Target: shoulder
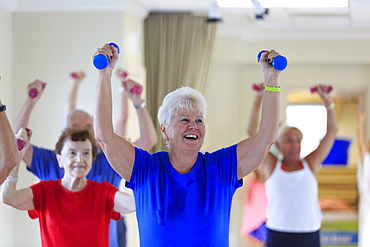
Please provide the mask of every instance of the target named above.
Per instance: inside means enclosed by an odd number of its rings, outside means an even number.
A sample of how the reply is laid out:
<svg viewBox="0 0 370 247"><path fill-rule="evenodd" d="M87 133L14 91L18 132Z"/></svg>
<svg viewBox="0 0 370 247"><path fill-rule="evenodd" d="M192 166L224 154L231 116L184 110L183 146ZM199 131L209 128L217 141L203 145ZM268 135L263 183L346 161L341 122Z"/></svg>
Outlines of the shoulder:
<svg viewBox="0 0 370 247"><path fill-rule="evenodd" d="M227 147L219 149L215 151L211 152L199 153L205 157L220 156L226 156L231 155L229 156L235 155L236 157L237 151L237 145L239 144L234 144L234 145Z"/></svg>
<svg viewBox="0 0 370 247"><path fill-rule="evenodd" d="M55 154L55 151L53 150L42 148L38 147L34 145L32 145L34 152L33 150L34 154L36 151L36 153L45 154L51 154L49 153Z"/></svg>
<svg viewBox="0 0 370 247"><path fill-rule="evenodd" d="M98 182L90 180L88 180L91 188L93 189L100 188L98 189L108 190L112 190L116 191L119 189L117 188L108 182L106 181Z"/></svg>
<svg viewBox="0 0 370 247"><path fill-rule="evenodd" d="M33 193L41 193L52 190L53 191L55 190L53 189L59 186L60 186L59 181L60 180L47 180L49 181L42 180L44 181L40 181L40 182L30 186L30 189L31 187Z"/></svg>

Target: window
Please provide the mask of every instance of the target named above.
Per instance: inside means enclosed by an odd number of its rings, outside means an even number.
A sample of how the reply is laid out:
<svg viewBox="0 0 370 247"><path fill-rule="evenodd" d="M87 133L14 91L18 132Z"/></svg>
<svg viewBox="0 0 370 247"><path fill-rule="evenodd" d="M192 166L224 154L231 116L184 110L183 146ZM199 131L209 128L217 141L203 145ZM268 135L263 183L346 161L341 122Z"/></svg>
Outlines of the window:
<svg viewBox="0 0 370 247"><path fill-rule="evenodd" d="M327 112L325 106L321 105L289 105L286 110L286 121L288 126L296 127L301 130L303 134L303 138L301 146L301 157L305 157L310 153L317 148L321 140L326 134L327 122Z"/></svg>

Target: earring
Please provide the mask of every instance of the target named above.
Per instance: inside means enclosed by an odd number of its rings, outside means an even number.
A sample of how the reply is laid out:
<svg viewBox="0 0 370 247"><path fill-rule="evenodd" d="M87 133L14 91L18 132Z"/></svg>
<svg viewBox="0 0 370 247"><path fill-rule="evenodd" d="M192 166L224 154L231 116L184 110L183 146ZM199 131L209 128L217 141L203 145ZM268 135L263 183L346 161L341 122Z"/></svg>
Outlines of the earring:
<svg viewBox="0 0 370 247"><path fill-rule="evenodd" d="M165 146L168 147L168 141L164 139L162 141Z"/></svg>

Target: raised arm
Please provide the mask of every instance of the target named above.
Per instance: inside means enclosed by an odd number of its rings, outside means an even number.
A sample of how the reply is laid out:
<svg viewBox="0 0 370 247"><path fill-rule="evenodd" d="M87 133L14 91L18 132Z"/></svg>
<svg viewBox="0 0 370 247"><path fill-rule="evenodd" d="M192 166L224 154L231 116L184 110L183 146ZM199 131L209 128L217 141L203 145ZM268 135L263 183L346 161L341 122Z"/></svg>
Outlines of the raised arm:
<svg viewBox="0 0 370 247"><path fill-rule="evenodd" d="M81 71L75 71L70 74L70 76L72 79L72 86L70 89L67 100L65 108L65 117L67 117L71 111L75 110L76 108L77 102L77 98L80 86L83 80L86 76L85 72Z"/></svg>
<svg viewBox="0 0 370 247"><path fill-rule="evenodd" d="M0 148L1 152L0 159L0 185L3 183L12 170L17 164L18 160L18 152L14 138L14 134L11 127L10 123L6 115L6 106L2 104L0 99L0 105L1 109L0 114Z"/></svg>
<svg viewBox="0 0 370 247"><path fill-rule="evenodd" d="M326 107L327 111L327 128L326 133L316 150L315 150L305 157L306 160L314 174L318 172L322 164L322 163L329 153L333 145L338 129L335 109L335 105L332 98L331 94L328 89L328 86L322 85L317 85L317 92L323 101Z"/></svg>
<svg viewBox="0 0 370 247"><path fill-rule="evenodd" d="M364 162L364 158L367 152L366 142L365 141L364 128L365 124L366 116L360 106L358 109L358 114L357 131L357 135L359 150L359 155L360 163L362 166Z"/></svg>
<svg viewBox="0 0 370 247"><path fill-rule="evenodd" d="M142 94L137 94L133 93L131 89L137 86L141 85L134 80L128 79L123 81L124 92L132 102L135 108L137 113L140 131L140 138L132 143L136 146L149 151L151 149L155 146L158 140L156 132L153 121L146 107L146 103L144 99L142 99Z"/></svg>
<svg viewBox="0 0 370 247"><path fill-rule="evenodd" d="M17 135L17 139L22 140L25 145L19 152L15 144L16 144L16 140L11 130L8 132L12 135L7 136L7 140L3 140L1 139L0 143L6 142L10 142L14 145L10 145L1 150L7 152L15 149L16 153L16 166L12 170L10 174L5 181L2 187L1 196L1 200L6 204L18 209L23 210L29 210L34 209L32 188L27 188L19 190L16 189L18 180L18 176L19 168L22 158L26 151L28 144L28 134L30 135L31 133L22 128ZM0 132L3 132L3 128L1 128Z"/></svg>
<svg viewBox="0 0 370 247"><path fill-rule="evenodd" d="M121 92L121 105L120 112L118 120L116 124L115 132L119 135L125 138L130 138L127 134L127 123L129 115L128 110L128 97L132 103L135 108L137 113L140 131L140 137L132 143L136 146L149 151L155 146L158 140L153 121L149 113L146 108L145 100L143 98L142 92L138 93L135 93L131 90L136 87L142 87L139 83L129 78L128 73L122 69L117 69L116 72L117 77L121 80L121 86L119 91Z"/></svg>
<svg viewBox="0 0 370 247"><path fill-rule="evenodd" d="M94 130L95 136L107 158L110 164L124 179L130 181L134 161L135 153L133 145L131 144L122 137L116 134L113 129L112 116L112 102L111 79L114 68L118 60L118 50L113 46L106 44L93 55L104 54L109 58L109 65L104 69L98 71L98 77L95 100L94 113Z"/></svg>
<svg viewBox="0 0 370 247"><path fill-rule="evenodd" d="M273 50L272 49L271 51L267 51L261 54L260 65L264 75L264 81L265 89L263 93L262 106L261 120L257 134L240 142L237 147L238 167L238 177L239 179L245 176L257 168L262 162L266 156L271 146L277 139L279 118L280 116L280 92L274 90L279 88L278 77L281 71L275 69L265 60L270 60L280 54Z"/></svg>
<svg viewBox="0 0 370 247"><path fill-rule="evenodd" d="M131 195L130 194L119 191L117 191L115 195L114 202L114 211L121 213L130 213L135 211L135 206L134 197Z"/></svg>
<svg viewBox="0 0 370 247"><path fill-rule="evenodd" d="M121 82L122 86L119 88L120 96L120 106L118 119L116 123L115 132L122 137L127 138L128 138L127 133L127 128L128 114L129 116L128 109L128 97L126 93L124 92L123 81L122 79Z"/></svg>
<svg viewBox="0 0 370 247"><path fill-rule="evenodd" d="M252 136L256 134L258 130L258 126L260 117L260 113L262 101L263 93L263 83L259 83L254 85L253 89L255 93L254 99L253 103L248 122L246 128L246 132L248 136Z"/></svg>
<svg viewBox="0 0 370 247"><path fill-rule="evenodd" d="M25 128L29 127L29 122L31 115L32 112L36 104L41 97L45 88L47 84L44 82L40 80L36 79L32 83L28 84L27 89L27 93L31 90L36 89L38 93L37 93L35 97L30 97L28 96L20 112L17 117L13 127L14 133L18 133L16 132L21 128ZM23 160L29 168L31 165L33 153L33 149L32 145L29 145L29 146L24 156L23 155Z"/></svg>

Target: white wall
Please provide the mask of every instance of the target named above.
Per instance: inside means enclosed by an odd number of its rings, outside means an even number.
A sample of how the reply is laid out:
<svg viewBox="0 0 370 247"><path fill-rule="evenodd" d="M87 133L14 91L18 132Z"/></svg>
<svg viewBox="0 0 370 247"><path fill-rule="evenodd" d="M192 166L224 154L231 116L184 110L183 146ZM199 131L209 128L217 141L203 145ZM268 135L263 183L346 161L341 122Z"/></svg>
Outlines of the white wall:
<svg viewBox="0 0 370 247"><path fill-rule="evenodd" d="M12 50L12 18L11 14L7 12L0 9L0 30L1 34L0 43L0 75L2 79L0 81L0 89L2 93L2 100L7 106L12 107L12 99L11 95L12 89L12 85L10 81L11 80Z"/></svg>

